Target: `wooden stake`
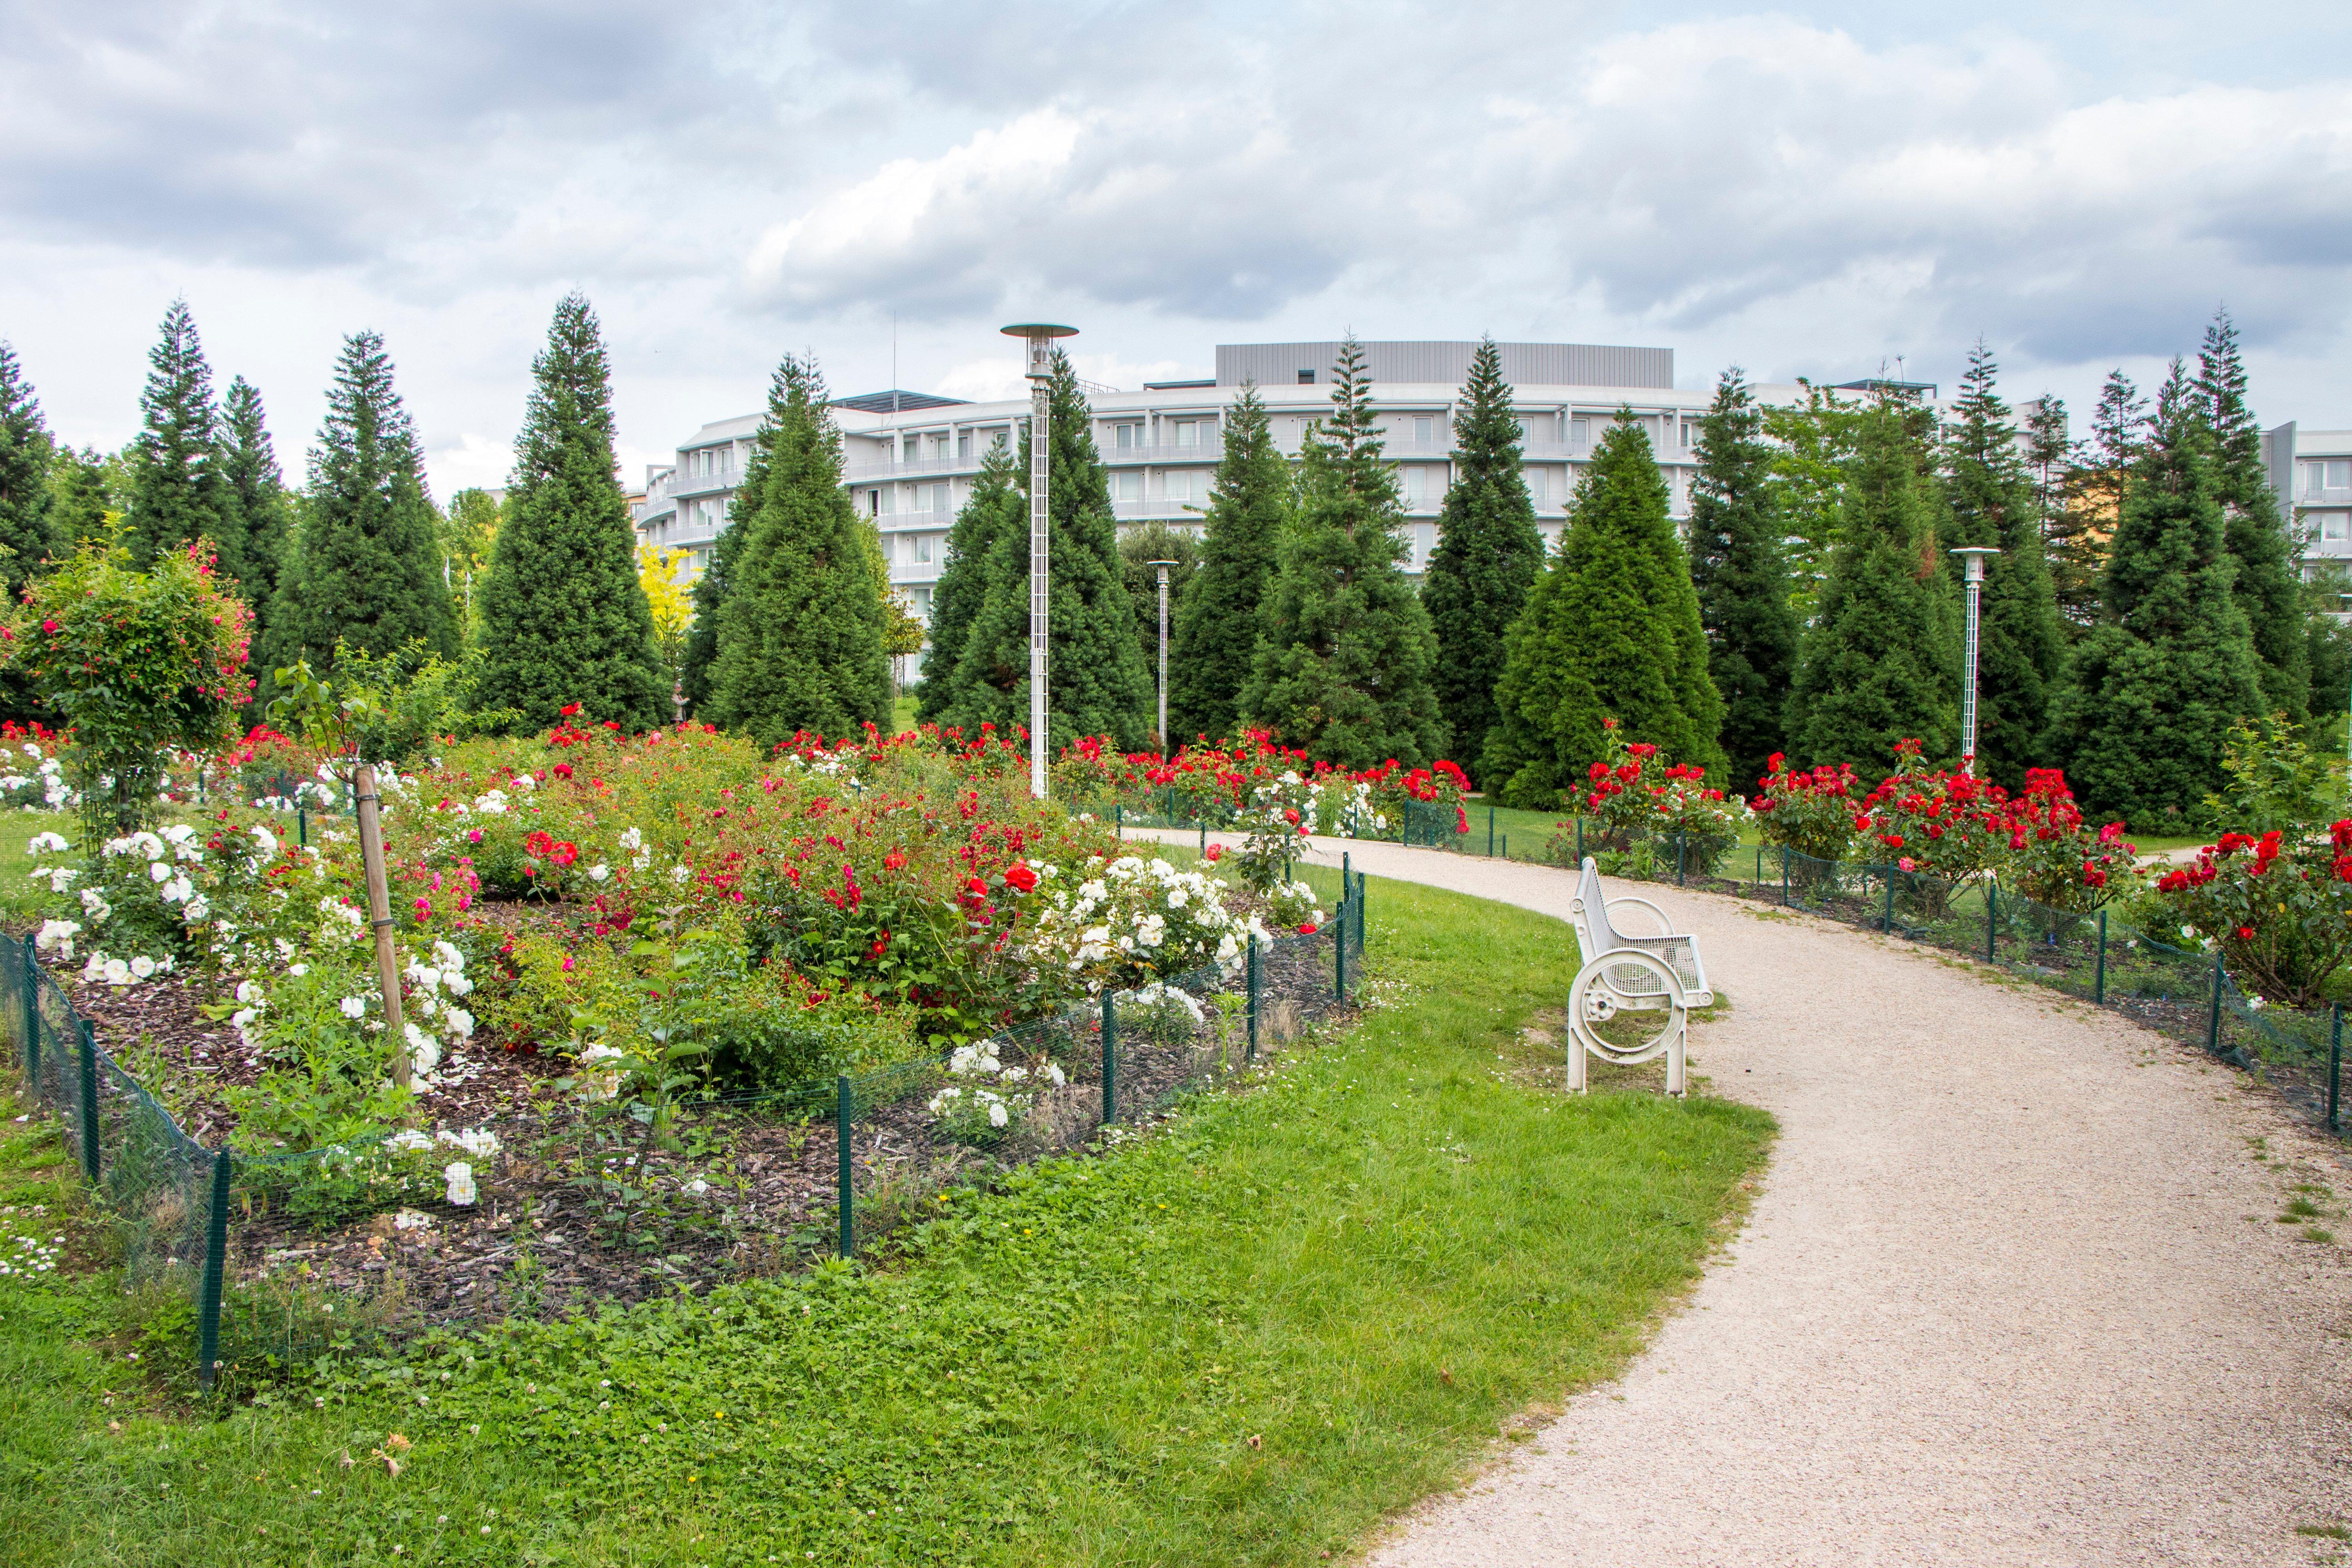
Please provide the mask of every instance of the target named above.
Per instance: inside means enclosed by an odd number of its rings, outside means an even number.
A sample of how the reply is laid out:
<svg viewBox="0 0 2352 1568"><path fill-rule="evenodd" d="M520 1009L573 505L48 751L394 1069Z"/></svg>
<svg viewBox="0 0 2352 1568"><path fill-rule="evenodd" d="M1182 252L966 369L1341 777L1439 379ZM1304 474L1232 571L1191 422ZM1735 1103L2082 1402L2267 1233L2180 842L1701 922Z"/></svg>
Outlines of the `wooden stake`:
<svg viewBox="0 0 2352 1568"><path fill-rule="evenodd" d="M380 820L377 781L372 765L361 762L355 771L355 803L386 1029L394 1048L393 1079L403 1089L411 1086L411 1060L404 1026L400 969L389 903L388 884Z"/></svg>

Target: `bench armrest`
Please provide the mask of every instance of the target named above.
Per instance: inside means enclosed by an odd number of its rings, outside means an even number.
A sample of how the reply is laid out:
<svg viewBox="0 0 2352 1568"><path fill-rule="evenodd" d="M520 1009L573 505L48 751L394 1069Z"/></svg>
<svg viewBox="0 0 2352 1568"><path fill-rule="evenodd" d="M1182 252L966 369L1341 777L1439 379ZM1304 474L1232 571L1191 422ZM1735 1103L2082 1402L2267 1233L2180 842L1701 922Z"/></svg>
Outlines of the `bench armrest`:
<svg viewBox="0 0 2352 1568"><path fill-rule="evenodd" d="M1626 906L1637 906L1645 910L1655 921L1661 935L1675 935L1672 921L1663 910L1648 900L1629 895L1608 900L1607 908L1612 916L1619 908Z"/></svg>

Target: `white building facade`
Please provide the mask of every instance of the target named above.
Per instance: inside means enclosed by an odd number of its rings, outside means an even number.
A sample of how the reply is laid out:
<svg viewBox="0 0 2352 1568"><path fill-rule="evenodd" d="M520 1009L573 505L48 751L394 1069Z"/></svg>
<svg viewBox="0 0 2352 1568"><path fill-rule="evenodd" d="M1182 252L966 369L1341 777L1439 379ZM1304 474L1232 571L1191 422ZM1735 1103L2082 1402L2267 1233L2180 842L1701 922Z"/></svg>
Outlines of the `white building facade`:
<svg viewBox="0 0 2352 1568"><path fill-rule="evenodd" d="M1230 408L1251 381L1258 386L1277 447L1295 456L1311 423L1328 416L1337 342L1219 345L1213 378L1150 384L1137 392L1088 388L1095 442L1107 470L1116 519L1124 526L1155 519L1197 527L1207 505ZM1547 546L1557 541L1578 476L1611 422L1625 408L1649 437L1677 520L1687 519L1699 424L1713 392L1675 389L1672 349L1507 342L1497 345L1523 434L1523 471ZM1030 411L1027 398L980 404L898 391L838 400L833 409L844 435L845 480L857 508L876 521L892 581L928 621L932 590L945 563L947 533L994 440L1017 446ZM1361 343L1388 458L1397 466L1406 520L1407 574L1418 579L1436 546L1437 518L1454 475L1454 430L1475 342L1397 342ZM678 449L675 465L650 468L635 519L644 543L687 552L681 571L698 575L723 528L761 420L755 414L707 425ZM1754 392L1765 404L1802 402L1803 387L1761 384ZM1934 401L1936 386L1906 384L1904 390ZM1842 389L1853 397L1875 384L1853 383Z"/></svg>
<svg viewBox="0 0 2352 1568"><path fill-rule="evenodd" d="M2301 542L2304 574L2307 580L2324 570L2342 573L2352 569L2352 430L2305 430L2291 422L2266 432L2263 438L2264 465L2292 538Z"/></svg>

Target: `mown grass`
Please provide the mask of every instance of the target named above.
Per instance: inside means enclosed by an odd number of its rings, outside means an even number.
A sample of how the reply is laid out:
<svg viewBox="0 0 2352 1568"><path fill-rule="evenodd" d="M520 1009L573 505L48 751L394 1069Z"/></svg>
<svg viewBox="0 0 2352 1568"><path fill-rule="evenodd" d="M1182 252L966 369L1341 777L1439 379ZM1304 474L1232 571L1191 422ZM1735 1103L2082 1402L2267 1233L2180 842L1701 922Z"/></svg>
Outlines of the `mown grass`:
<svg viewBox="0 0 2352 1568"><path fill-rule="evenodd" d="M346 1363L229 1412L174 1409L132 1365L101 1274L32 1289L0 1280L0 1562L46 1564L982 1563L1293 1563L1341 1556L1383 1517L1477 1465L1517 1415L1616 1370L1722 1236L1772 1131L1763 1113L1717 1100L1670 1102L1644 1091L1565 1098L1521 1028L1559 985L1573 939L1559 921L1433 889L1380 881L1370 889L1372 1008L1344 1036L1300 1044L1247 1089L1195 1099L1166 1124L1101 1156L1038 1167L991 1191L948 1194L893 1258L589 1319L424 1345L401 1363ZM10 1125L12 1149L39 1143L38 1124Z"/></svg>

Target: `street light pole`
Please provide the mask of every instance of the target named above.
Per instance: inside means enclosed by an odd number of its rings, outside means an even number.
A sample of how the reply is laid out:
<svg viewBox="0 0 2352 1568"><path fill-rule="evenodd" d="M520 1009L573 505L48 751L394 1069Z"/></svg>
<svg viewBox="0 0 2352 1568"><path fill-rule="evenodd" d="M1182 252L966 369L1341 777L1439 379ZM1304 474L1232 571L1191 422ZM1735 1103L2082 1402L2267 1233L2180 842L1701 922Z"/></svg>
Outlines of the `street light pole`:
<svg viewBox="0 0 2352 1568"><path fill-rule="evenodd" d="M1045 322L1006 325L1003 334L1026 339L1028 347L1025 374L1032 387L1030 503L1031 522L1030 664L1031 782L1034 797L1044 798L1046 793L1048 684L1047 665L1049 592L1049 521L1048 501L1050 398L1054 339L1075 335L1076 329Z"/></svg>
<svg viewBox="0 0 2352 1568"><path fill-rule="evenodd" d="M1153 561L1146 563L1158 569L1159 670L1158 689L1158 735L1163 761L1171 754L1168 733L1167 705L1169 625L1169 568L1177 563L1170 561Z"/></svg>
<svg viewBox="0 0 2352 1568"><path fill-rule="evenodd" d="M2347 779L2352 779L2352 695L2347 696ZM2339 593L2337 596L2340 602L2352 603L2352 593Z"/></svg>
<svg viewBox="0 0 2352 1568"><path fill-rule="evenodd" d="M1977 710L1981 589L1985 574L1984 557L2001 552L1990 547L1967 547L1950 552L1963 558L1966 601L1965 661L1962 710L1962 761L1965 773L1974 774L1977 746Z"/></svg>

